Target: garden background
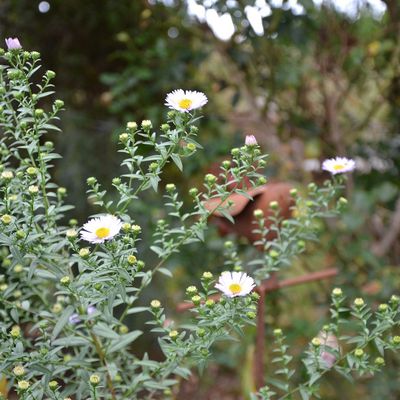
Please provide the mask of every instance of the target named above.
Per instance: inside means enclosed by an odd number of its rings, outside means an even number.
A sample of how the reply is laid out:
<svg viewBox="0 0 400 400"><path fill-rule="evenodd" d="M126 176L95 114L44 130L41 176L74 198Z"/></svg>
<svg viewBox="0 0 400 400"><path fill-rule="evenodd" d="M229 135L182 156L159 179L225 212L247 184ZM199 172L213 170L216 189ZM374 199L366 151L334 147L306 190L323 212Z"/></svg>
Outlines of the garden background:
<svg viewBox="0 0 400 400"><path fill-rule="evenodd" d="M68 189L68 202L77 206L70 216L78 219L80 225L97 210L86 200L86 178L93 175L106 184L119 174L121 161L116 150L118 137L127 121L149 119L158 127L166 110L160 107L167 92L177 88L201 90L210 98L201 125L200 141L206 150L188 161L182 180L172 164L165 172L164 183L172 181L183 189L198 185L204 175L233 146L242 145L245 134L254 134L264 150L270 154L267 170L271 181L288 182L302 192L311 180L322 183L326 176L320 173L320 161L338 154L356 159L358 168L347 185L348 208L340 219L320 223L320 244L308 246L307 251L278 277L283 278L334 267L340 271L336 279L287 289L267 296L267 350L274 327L279 326L287 333L292 353L301 353L310 338L316 335L326 314L331 289L339 284L350 297L362 296L378 305L399 288L400 231L400 135L400 3L396 0L386 0L374 7L363 1L353 1L344 9L327 2L317 5L312 0L286 1L147 1L143 0L61 1L3 0L0 5L0 28L3 37L18 36L25 49L40 51L46 68L56 71L57 94L67 104L60 125L64 133L57 137L56 145L63 158L55 164L56 182ZM252 388L252 362L254 355L254 329L249 329L243 347L232 344L219 346L214 361L202 375L195 375L189 385L182 385L178 399L243 399ZM210 229L206 243L207 249L196 244L187 247L167 265L177 274L174 280L159 279L158 297L172 309L182 300L182 288L204 271L221 272L223 268L222 250L226 239L219 236L216 229ZM367 376L355 385L332 373L323 388L323 399L396 399L400 397L399 362L389 358L384 372L372 379ZM156 214L162 199L150 195L145 209L131 206L130 213L138 216L145 233L163 216ZM245 239L240 239L240 251L246 252L248 247ZM141 326L140 317L134 316L130 325ZM272 357L268 352L265 356L267 368ZM146 300L152 300L154 293L148 292ZM177 313L174 318L185 318Z"/></svg>

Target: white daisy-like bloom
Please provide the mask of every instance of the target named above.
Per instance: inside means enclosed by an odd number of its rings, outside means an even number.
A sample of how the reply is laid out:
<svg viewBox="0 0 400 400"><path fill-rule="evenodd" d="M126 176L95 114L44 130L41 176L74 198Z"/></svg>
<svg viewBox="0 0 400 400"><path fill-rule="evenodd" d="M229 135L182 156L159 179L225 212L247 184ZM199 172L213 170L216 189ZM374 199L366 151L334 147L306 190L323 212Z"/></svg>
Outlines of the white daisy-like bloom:
<svg viewBox="0 0 400 400"><path fill-rule="evenodd" d="M324 161L322 165L322 169L329 172L334 175L342 173L349 172L353 171L355 168L355 162L354 160L343 157L335 157L337 158L328 159Z"/></svg>
<svg viewBox="0 0 400 400"><path fill-rule="evenodd" d="M95 218L94 218L85 223L80 233L82 239L95 244L104 242L111 239L118 234L122 226L122 221L118 218L109 214Z"/></svg>
<svg viewBox="0 0 400 400"><path fill-rule="evenodd" d="M196 109L203 107L208 101L208 100L204 93L195 91L185 90L179 89L171 92L166 96L165 105L171 109L174 109L181 112L189 112Z"/></svg>
<svg viewBox="0 0 400 400"><path fill-rule="evenodd" d="M232 272L224 271L220 276L218 282L215 286L218 289L224 294L229 297L244 296L250 293L256 285L253 279L245 273L241 272Z"/></svg>

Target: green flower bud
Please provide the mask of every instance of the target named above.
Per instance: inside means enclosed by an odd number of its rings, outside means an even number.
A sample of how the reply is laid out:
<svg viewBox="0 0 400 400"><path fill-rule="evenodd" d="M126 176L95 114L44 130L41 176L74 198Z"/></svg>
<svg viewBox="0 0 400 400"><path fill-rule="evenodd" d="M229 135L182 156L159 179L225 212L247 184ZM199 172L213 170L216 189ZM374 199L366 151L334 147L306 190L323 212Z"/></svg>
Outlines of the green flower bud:
<svg viewBox="0 0 400 400"><path fill-rule="evenodd" d="M268 253L271 258L276 259L279 257L279 252L273 249L268 252L270 253Z"/></svg>
<svg viewBox="0 0 400 400"><path fill-rule="evenodd" d="M149 170L150 172L154 172L157 171L158 167L158 163L156 162L152 162L149 166Z"/></svg>
<svg viewBox="0 0 400 400"><path fill-rule="evenodd" d="M137 263L137 259L135 255L129 255L127 258L128 263L131 265L133 265Z"/></svg>
<svg viewBox="0 0 400 400"><path fill-rule="evenodd" d="M60 279L60 284L64 286L68 286L69 285L71 281L69 276L65 276Z"/></svg>
<svg viewBox="0 0 400 400"><path fill-rule="evenodd" d="M46 77L49 79L54 79L56 75L56 73L54 71L50 70L49 69L46 73Z"/></svg>
<svg viewBox="0 0 400 400"><path fill-rule="evenodd" d="M306 246L306 245L305 241L301 240L300 239L297 243L298 248L300 249L304 249Z"/></svg>
<svg viewBox="0 0 400 400"><path fill-rule="evenodd" d="M55 303L52 307L52 312L56 314L60 313L63 309L63 308L62 304L58 303Z"/></svg>
<svg viewBox="0 0 400 400"><path fill-rule="evenodd" d="M308 184L308 190L311 191L315 191L317 188L316 184L312 182L313 183Z"/></svg>
<svg viewBox="0 0 400 400"><path fill-rule="evenodd" d="M354 301L354 306L358 308L360 308L364 306L364 304L365 304L363 299L361 298L356 298Z"/></svg>
<svg viewBox="0 0 400 400"><path fill-rule="evenodd" d="M400 302L400 297L396 295L392 295L390 299L390 302L395 305L398 305Z"/></svg>
<svg viewBox="0 0 400 400"><path fill-rule="evenodd" d="M290 190L290 196L293 197L297 197L298 193L297 189L294 188Z"/></svg>
<svg viewBox="0 0 400 400"><path fill-rule="evenodd" d="M233 148L231 151L232 156L236 157L237 156L240 154L240 149L238 148Z"/></svg>
<svg viewBox="0 0 400 400"><path fill-rule="evenodd" d="M264 213L263 210L259 209L255 209L257 210L254 210L253 214L256 219L262 219L264 217Z"/></svg>
<svg viewBox="0 0 400 400"><path fill-rule="evenodd" d="M118 177L114 178L112 180L113 185L116 185L117 186L121 184L121 179Z"/></svg>
<svg viewBox="0 0 400 400"><path fill-rule="evenodd" d="M137 271L141 271L144 267L145 265L144 261L140 260L137 262L136 269L137 267Z"/></svg>
<svg viewBox="0 0 400 400"><path fill-rule="evenodd" d="M213 275L212 273L207 271L208 272L204 272L202 276L202 277L204 280L208 280L208 281L213 279Z"/></svg>
<svg viewBox="0 0 400 400"><path fill-rule="evenodd" d="M191 300L194 305L197 306L199 305L201 301L201 297L198 295L196 295L192 297Z"/></svg>
<svg viewBox="0 0 400 400"><path fill-rule="evenodd" d="M374 362L375 365L379 367L380 367L385 365L385 360L381 357L377 357Z"/></svg>
<svg viewBox="0 0 400 400"><path fill-rule="evenodd" d="M35 110L34 114L35 116L40 118L43 117L44 113L44 110L39 108Z"/></svg>
<svg viewBox="0 0 400 400"><path fill-rule="evenodd" d="M390 307L386 304L380 304L378 309L380 313L381 312L386 312L389 308Z"/></svg>
<svg viewBox="0 0 400 400"><path fill-rule="evenodd" d="M215 301L211 299L207 299L209 300L206 300L205 305L209 308L213 308L215 304Z"/></svg>
<svg viewBox="0 0 400 400"><path fill-rule="evenodd" d="M251 295L251 299L255 301L258 301L260 299L260 295L256 292L252 292Z"/></svg>
<svg viewBox="0 0 400 400"><path fill-rule="evenodd" d="M191 188L189 191L189 195L193 197L196 197L198 193L199 192L197 188Z"/></svg>
<svg viewBox="0 0 400 400"><path fill-rule="evenodd" d="M173 330L169 332L169 336L172 340L176 340L179 334L177 330Z"/></svg>
<svg viewBox="0 0 400 400"><path fill-rule="evenodd" d="M361 349L357 349L354 351L354 355L359 358L363 357L364 353L365 352Z"/></svg>
<svg viewBox="0 0 400 400"><path fill-rule="evenodd" d="M191 152L195 151L196 149L196 145L193 143L188 143L186 146L187 149Z"/></svg>
<svg viewBox="0 0 400 400"><path fill-rule="evenodd" d="M256 317L256 313L252 312L247 312L246 315L249 319L255 319Z"/></svg>
<svg viewBox="0 0 400 400"><path fill-rule="evenodd" d="M200 327L197 331L197 335L201 338L205 336L206 333L205 329L201 328Z"/></svg>
<svg viewBox="0 0 400 400"><path fill-rule="evenodd" d="M131 229L131 224L129 223L123 223L122 228L122 230L126 233L128 233Z"/></svg>
<svg viewBox="0 0 400 400"><path fill-rule="evenodd" d="M198 132L198 127L197 127L193 125L191 126L190 127L190 132L194 134L197 134Z"/></svg>
<svg viewBox="0 0 400 400"><path fill-rule="evenodd" d="M64 107L64 101L63 101L59 99L55 100L54 104L57 109L62 109L60 108Z"/></svg>
<svg viewBox="0 0 400 400"><path fill-rule="evenodd" d="M26 233L22 230L18 230L16 233L16 237L19 239L24 239L26 237Z"/></svg>
<svg viewBox="0 0 400 400"><path fill-rule="evenodd" d="M187 286L186 293L190 296L191 296L195 295L198 291L197 287L195 286L189 286L188 288Z"/></svg>
<svg viewBox="0 0 400 400"><path fill-rule="evenodd" d="M94 285L94 287L96 290L100 290L102 288L102 284L98 282Z"/></svg>
<svg viewBox="0 0 400 400"><path fill-rule="evenodd" d="M345 197L340 197L338 201L338 206L342 208L343 207L345 207L348 203L347 199L343 198Z"/></svg>
<svg viewBox="0 0 400 400"><path fill-rule="evenodd" d="M51 141L47 141L44 143L44 147L45 146L47 150L49 150L53 149L54 145L55 144Z"/></svg>
<svg viewBox="0 0 400 400"><path fill-rule="evenodd" d="M34 167L28 167L26 171L28 174L29 175L36 175L37 173L37 169Z"/></svg>
<svg viewBox="0 0 400 400"><path fill-rule="evenodd" d="M127 334L129 332L129 328L125 325L121 325L119 328L119 333L122 334Z"/></svg>
<svg viewBox="0 0 400 400"><path fill-rule="evenodd" d="M48 385L50 389L50 390L55 391L57 390L58 386L59 386L57 381L53 380L54 381L50 381Z"/></svg>
<svg viewBox="0 0 400 400"><path fill-rule="evenodd" d="M217 179L218 178L214 175L209 173L205 175L205 181L210 185L212 185L216 183Z"/></svg>
<svg viewBox="0 0 400 400"><path fill-rule="evenodd" d="M267 179L264 177L259 177L257 181L257 185L259 186L263 185L267 183Z"/></svg>
<svg viewBox="0 0 400 400"><path fill-rule="evenodd" d="M170 128L169 124L165 123L161 125L161 129L163 132L167 132L171 129Z"/></svg>
<svg viewBox="0 0 400 400"><path fill-rule="evenodd" d="M16 264L13 269L15 273L21 273L23 270L23 266L20 264Z"/></svg>
<svg viewBox="0 0 400 400"><path fill-rule="evenodd" d="M13 326L10 332L11 337L14 338L19 338L21 335L21 329L18 325L14 325L16 326Z"/></svg>
<svg viewBox="0 0 400 400"><path fill-rule="evenodd" d="M66 235L68 239L74 239L78 236L78 232L74 229L69 229L66 231Z"/></svg>
<svg viewBox="0 0 400 400"><path fill-rule="evenodd" d="M142 229L139 225L132 225L131 229L134 234L137 235L141 233Z"/></svg>
<svg viewBox="0 0 400 400"><path fill-rule="evenodd" d="M224 247L227 249L232 249L233 247L234 246L232 241L227 241L224 243Z"/></svg>
<svg viewBox="0 0 400 400"><path fill-rule="evenodd" d="M222 162L222 165L224 169L229 169L231 165L231 161L227 160L226 160Z"/></svg>
<svg viewBox="0 0 400 400"><path fill-rule="evenodd" d="M73 218L72 217L69 221L69 225L73 227L77 225L78 223L77 219Z"/></svg>
<svg viewBox="0 0 400 400"><path fill-rule="evenodd" d="M8 286L7 284L1 284L0 287L0 292L3 292L7 290Z"/></svg>
<svg viewBox="0 0 400 400"><path fill-rule="evenodd" d="M319 338L316 337L312 339L311 344L316 348L320 347L321 346L321 342Z"/></svg>
<svg viewBox="0 0 400 400"><path fill-rule="evenodd" d="M97 183L97 179L94 177L91 177L87 178L87 183L89 186L93 186Z"/></svg>
<svg viewBox="0 0 400 400"><path fill-rule="evenodd" d="M81 248L79 251L79 256L85 259L86 258L89 256L90 252L89 248Z"/></svg>
<svg viewBox="0 0 400 400"><path fill-rule="evenodd" d="M280 329L274 329L273 333L275 337L281 337L283 334L282 330Z"/></svg>
<svg viewBox="0 0 400 400"><path fill-rule="evenodd" d="M273 201L269 203L270 208L274 210L277 210L279 207L279 205L277 201Z"/></svg>
<svg viewBox="0 0 400 400"><path fill-rule="evenodd" d="M94 387L96 387L100 382L100 377L96 374L92 374L89 379L90 384Z"/></svg>
<svg viewBox="0 0 400 400"><path fill-rule="evenodd" d="M12 222L12 217L10 215L6 214L5 214L0 217L2 218L0 218L3 224L8 225Z"/></svg>
<svg viewBox="0 0 400 400"><path fill-rule="evenodd" d="M57 190L58 195L63 196L65 196L67 192L66 188L64 187L59 187Z"/></svg>
<svg viewBox="0 0 400 400"><path fill-rule="evenodd" d="M170 183L171 184L167 184L165 188L166 188L166 191L170 193L175 191L176 190L176 186L174 184Z"/></svg>
<svg viewBox="0 0 400 400"><path fill-rule="evenodd" d="M343 295L342 289L338 288L334 288L332 292L332 295L335 297L342 297Z"/></svg>
<svg viewBox="0 0 400 400"><path fill-rule="evenodd" d="M392 340L395 345L399 345L400 343L400 336L394 336Z"/></svg>

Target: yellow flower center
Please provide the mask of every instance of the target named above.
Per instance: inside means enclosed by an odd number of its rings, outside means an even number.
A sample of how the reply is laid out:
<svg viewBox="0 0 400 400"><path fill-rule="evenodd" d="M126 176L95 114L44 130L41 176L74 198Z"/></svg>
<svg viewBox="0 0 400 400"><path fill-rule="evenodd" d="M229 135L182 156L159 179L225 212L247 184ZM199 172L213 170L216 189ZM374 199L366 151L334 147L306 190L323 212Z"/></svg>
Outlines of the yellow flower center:
<svg viewBox="0 0 400 400"><path fill-rule="evenodd" d="M108 236L110 232L110 229L106 227L101 227L96 230L95 233L98 238L102 239Z"/></svg>
<svg viewBox="0 0 400 400"><path fill-rule="evenodd" d="M346 167L342 164L337 164L333 166L333 169L337 171L344 169Z"/></svg>
<svg viewBox="0 0 400 400"><path fill-rule="evenodd" d="M178 104L180 108L185 109L189 109L193 102L192 100L185 98L181 100L180 100Z"/></svg>
<svg viewBox="0 0 400 400"><path fill-rule="evenodd" d="M230 290L232 294L236 294L240 293L242 289L240 285L241 284L234 283L229 286L229 290Z"/></svg>

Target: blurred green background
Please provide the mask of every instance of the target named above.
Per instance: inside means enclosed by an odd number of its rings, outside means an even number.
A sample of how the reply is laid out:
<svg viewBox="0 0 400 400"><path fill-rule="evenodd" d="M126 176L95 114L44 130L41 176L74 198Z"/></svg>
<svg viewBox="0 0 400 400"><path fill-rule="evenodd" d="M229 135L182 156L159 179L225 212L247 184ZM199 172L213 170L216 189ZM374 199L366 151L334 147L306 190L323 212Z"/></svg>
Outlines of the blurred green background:
<svg viewBox="0 0 400 400"><path fill-rule="evenodd" d="M199 139L205 150L189 161L182 176L172 165L165 173L165 182L174 181L183 190L199 183L211 164L225 156L231 147L242 143L245 134L254 134L265 152L270 154L267 174L275 180L290 182L301 191L312 180L321 183L327 177L319 172L319 164L324 158L340 155L356 158L358 168L345 189L349 205L342 219L321 222L321 243L307 245L307 253L280 274L281 278L337 266L341 271L335 282L327 281L284 290L269 296L267 303L267 349L273 327L281 326L288 335L293 354L300 354L308 340L317 334L326 317L330 291L336 285L341 285L350 298L362 295L376 305L398 290L400 282L400 179L400 2L396 0L374 1L328 1L318 5L311 0L286 1L232 0L223 1L89 0L3 0L0 4L0 29L3 38L18 36L26 49L41 51L45 68L56 71L57 96L65 101L66 108L60 124L64 132L55 139L58 150L64 157L54 168L55 181L68 188L69 202L77 206L73 215L82 223L97 210L87 201L85 178L94 175L109 189L111 180L120 173L117 139L127 121L149 119L159 127L167 111L163 105L166 93L177 88L202 90L210 100L204 111ZM252 360L254 349L254 333L250 328L244 346L222 346L216 350L215 361L202 377L196 376L177 393L178 399L245 399L245 393L251 389ZM194 245L186 248L169 263L177 279L158 283L164 300L168 302L173 316L174 305L183 298L184 288L206 270L220 272L223 268L223 241L211 227L205 247ZM323 386L323 400L345 399L400 399L399 361L388 358L386 372L373 379L365 377L355 385L332 373ZM145 204L135 204L130 211L145 229L144 239L156 220L164 216L159 211L160 197L149 194ZM240 251L248 255L253 250L239 237ZM267 371L272 372L270 352L265 355ZM150 266L154 256L144 255ZM301 364L296 371L301 380ZM147 254L145 239L142 251Z"/></svg>

